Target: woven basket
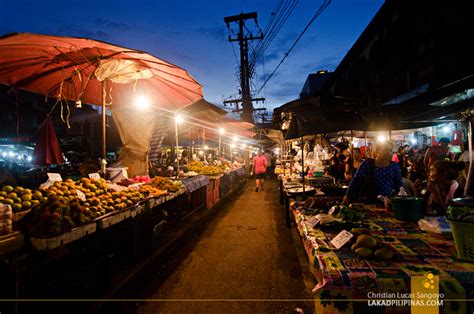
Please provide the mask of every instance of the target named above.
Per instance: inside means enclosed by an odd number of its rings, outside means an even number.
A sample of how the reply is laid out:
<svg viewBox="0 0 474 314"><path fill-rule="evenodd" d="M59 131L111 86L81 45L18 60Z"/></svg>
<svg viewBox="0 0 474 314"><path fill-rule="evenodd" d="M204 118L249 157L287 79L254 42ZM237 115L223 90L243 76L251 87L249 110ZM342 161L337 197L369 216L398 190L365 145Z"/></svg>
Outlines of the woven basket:
<svg viewBox="0 0 474 314"><path fill-rule="evenodd" d="M463 260L470 261L474 261L474 223L469 223L453 221L449 221L451 226L452 231L456 247L458 254L458 258Z"/></svg>

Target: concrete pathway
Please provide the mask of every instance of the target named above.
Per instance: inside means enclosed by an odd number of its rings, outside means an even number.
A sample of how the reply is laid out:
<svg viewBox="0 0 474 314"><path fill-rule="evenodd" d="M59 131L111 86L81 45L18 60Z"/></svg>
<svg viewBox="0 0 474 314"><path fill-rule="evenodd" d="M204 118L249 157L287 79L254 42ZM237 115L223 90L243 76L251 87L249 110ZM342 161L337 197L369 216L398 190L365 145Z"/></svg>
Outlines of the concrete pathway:
<svg viewBox="0 0 474 314"><path fill-rule="evenodd" d="M137 313L143 314L154 313L292 313L297 308L302 308L305 313L311 313L312 303L303 301L309 299L303 280L301 268L297 258L296 249L289 230L285 225L283 208L279 203L277 180L267 180L264 192L255 192L254 181L249 179L242 194L222 206L200 235L187 244L193 246L192 250L184 257L171 275L155 290L150 292L148 297L149 301L138 304Z"/></svg>

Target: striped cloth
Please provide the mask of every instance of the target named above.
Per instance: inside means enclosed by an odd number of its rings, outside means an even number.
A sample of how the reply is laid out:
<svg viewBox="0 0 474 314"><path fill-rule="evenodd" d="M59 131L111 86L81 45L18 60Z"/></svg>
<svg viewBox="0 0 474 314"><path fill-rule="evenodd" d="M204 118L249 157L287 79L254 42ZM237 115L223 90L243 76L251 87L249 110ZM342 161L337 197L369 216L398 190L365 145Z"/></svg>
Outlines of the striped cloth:
<svg viewBox="0 0 474 314"><path fill-rule="evenodd" d="M167 122L164 116L160 115L157 115L155 121L154 119L154 124L151 138L150 142L149 159L152 163L158 161L159 154L164 137L165 138L167 131Z"/></svg>

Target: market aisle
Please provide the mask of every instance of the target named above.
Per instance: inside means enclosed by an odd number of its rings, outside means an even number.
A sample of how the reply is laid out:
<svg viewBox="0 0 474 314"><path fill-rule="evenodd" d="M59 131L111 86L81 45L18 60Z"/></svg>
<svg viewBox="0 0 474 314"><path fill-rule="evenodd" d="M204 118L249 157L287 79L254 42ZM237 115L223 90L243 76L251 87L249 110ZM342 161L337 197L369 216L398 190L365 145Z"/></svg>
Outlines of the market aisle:
<svg viewBox="0 0 474 314"><path fill-rule="evenodd" d="M280 301L284 299L308 299L294 245L289 231L285 226L283 209L278 202L278 186L276 180L266 182L265 190L257 193L254 189L254 181L249 179L242 194L219 209L217 216L206 227L201 236L192 244L194 248L164 283L148 298L153 299L192 299L200 301L183 301L147 302L140 304L137 312L142 314L155 313L290 313L297 307L304 308L306 314L311 311L311 303L300 301ZM223 299L263 299L267 301L218 301Z"/></svg>

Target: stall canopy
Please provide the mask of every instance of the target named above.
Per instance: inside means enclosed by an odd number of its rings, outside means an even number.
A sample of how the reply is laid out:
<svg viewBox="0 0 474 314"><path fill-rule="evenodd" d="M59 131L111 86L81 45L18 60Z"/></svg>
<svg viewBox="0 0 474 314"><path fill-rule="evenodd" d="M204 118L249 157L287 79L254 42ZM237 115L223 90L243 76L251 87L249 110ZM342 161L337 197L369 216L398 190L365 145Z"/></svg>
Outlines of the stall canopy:
<svg viewBox="0 0 474 314"><path fill-rule="evenodd" d="M183 113L193 119L197 119L209 122L218 122L228 113L225 110L211 103L204 99L201 99L187 107L183 111Z"/></svg>
<svg viewBox="0 0 474 314"><path fill-rule="evenodd" d="M439 124L443 122L437 121L404 121L409 117L420 112L422 106L415 106L408 104L393 106L384 106L380 108L364 108L358 109L349 104L347 105L321 104L318 98L296 100L276 109L273 118L274 125L279 125L282 121L281 113L284 113L286 119L290 119L290 123L285 135L285 139L293 139L308 135L322 134L331 133L348 130L369 131L386 131L412 129L420 128ZM423 106L424 111L429 107Z"/></svg>
<svg viewBox="0 0 474 314"><path fill-rule="evenodd" d="M0 37L0 83L24 90L58 99L62 107L69 112L69 101L74 102L76 107L80 107L82 103L102 106L102 132L103 136L102 157L106 158L105 136L106 124L106 108L116 108L114 119L120 130L121 139L124 144L120 158L127 167L126 160L131 160L137 155L146 156L148 152L148 145L143 145L127 147L127 143L135 142L130 136L141 136L140 142L150 142L152 123L148 123L149 116L145 117L138 109L137 99L141 99L141 105L147 104L161 109L175 111L194 103L203 97L201 85L183 69L177 66L142 51L122 47L99 41L84 38L51 36L27 33L15 33Z"/></svg>
<svg viewBox="0 0 474 314"><path fill-rule="evenodd" d="M116 106L128 106L134 103L134 97L138 95L145 95L152 104L168 109L177 110L193 103L202 98L202 93L200 84L182 68L151 55L145 52L85 38L51 36L27 33L15 33L0 37L0 83L50 97L97 105L103 104L101 83L106 82L107 105Z"/></svg>
<svg viewBox="0 0 474 314"><path fill-rule="evenodd" d="M218 123L227 112L223 109L211 103L204 99L200 99L194 103L184 108L181 113L185 122L178 127L179 137L181 141L187 141L190 143L193 139L202 138L203 128L215 128L215 124ZM166 141L168 143L174 143L174 131L172 137L167 130L169 129L174 130L174 121L171 121L174 115L168 114L157 117L154 119L154 123L150 145L150 152L149 157L151 161L157 161L158 159L162 144Z"/></svg>

